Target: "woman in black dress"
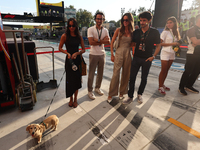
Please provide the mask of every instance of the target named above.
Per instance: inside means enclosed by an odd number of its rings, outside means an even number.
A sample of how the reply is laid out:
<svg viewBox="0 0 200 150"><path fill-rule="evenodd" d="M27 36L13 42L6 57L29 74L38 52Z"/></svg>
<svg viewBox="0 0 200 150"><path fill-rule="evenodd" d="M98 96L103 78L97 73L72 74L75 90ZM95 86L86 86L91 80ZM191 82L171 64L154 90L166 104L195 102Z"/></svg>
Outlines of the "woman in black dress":
<svg viewBox="0 0 200 150"><path fill-rule="evenodd" d="M70 18L67 23L67 26L66 33L64 33L61 37L59 47L59 51L60 51L66 54L65 66L66 76L66 98L70 97L69 106L72 107L76 108L78 104L77 102L78 88L79 90L82 86L81 81L82 76L81 75L80 68L81 60L80 55L85 52L85 48L83 39L80 35L78 30L78 26L76 21L74 18ZM78 68L76 71L74 71L72 70L72 66L70 62L70 58ZM63 50L62 48L65 43L66 47L66 50ZM79 49L79 44L81 44L82 49L80 52ZM73 96L74 94L74 98Z"/></svg>

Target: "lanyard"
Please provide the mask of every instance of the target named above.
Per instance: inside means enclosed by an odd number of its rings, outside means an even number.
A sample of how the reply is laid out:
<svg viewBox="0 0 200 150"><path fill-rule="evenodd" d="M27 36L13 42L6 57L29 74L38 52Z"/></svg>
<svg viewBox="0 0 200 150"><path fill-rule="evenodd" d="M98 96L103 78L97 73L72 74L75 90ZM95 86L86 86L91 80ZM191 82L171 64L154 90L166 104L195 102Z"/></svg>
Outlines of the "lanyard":
<svg viewBox="0 0 200 150"><path fill-rule="evenodd" d="M147 32L143 33L141 29L140 31L142 32L140 32L141 36L141 40L144 44L145 42L145 41L149 33L150 29L150 27Z"/></svg>
<svg viewBox="0 0 200 150"><path fill-rule="evenodd" d="M98 35L99 39L100 40L102 32L102 28L101 26L100 36L98 30L96 27Z"/></svg>
<svg viewBox="0 0 200 150"><path fill-rule="evenodd" d="M175 42L175 37L171 31L170 32L173 38L173 42Z"/></svg>

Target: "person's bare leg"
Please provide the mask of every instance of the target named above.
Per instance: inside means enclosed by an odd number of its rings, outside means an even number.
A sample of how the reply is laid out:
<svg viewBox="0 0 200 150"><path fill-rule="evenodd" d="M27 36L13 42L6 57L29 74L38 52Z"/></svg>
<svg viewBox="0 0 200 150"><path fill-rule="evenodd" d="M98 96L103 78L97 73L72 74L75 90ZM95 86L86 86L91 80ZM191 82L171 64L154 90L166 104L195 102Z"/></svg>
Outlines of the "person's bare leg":
<svg viewBox="0 0 200 150"><path fill-rule="evenodd" d="M73 106L75 109L78 105L77 100L78 90L76 90L74 94L74 101Z"/></svg>
<svg viewBox="0 0 200 150"><path fill-rule="evenodd" d="M69 107L71 107L73 106L73 94L70 98L69 105L68 103Z"/></svg>

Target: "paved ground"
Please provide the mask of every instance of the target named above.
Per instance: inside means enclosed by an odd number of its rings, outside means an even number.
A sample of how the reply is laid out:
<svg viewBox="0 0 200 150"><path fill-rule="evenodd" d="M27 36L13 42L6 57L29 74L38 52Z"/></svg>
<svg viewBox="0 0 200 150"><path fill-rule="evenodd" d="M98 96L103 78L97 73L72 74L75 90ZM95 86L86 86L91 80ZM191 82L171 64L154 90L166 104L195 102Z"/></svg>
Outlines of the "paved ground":
<svg viewBox="0 0 200 150"><path fill-rule="evenodd" d="M65 55L61 53L55 53L55 77L60 85L58 89L46 89L37 93L37 97L38 101L33 110L22 112L15 108L0 113L0 150L14 149L21 150L27 149L44 150L49 150L53 149L58 150L70 149L75 150L83 149L92 150L96 149L109 150L121 150L125 149L132 150L156 150L160 149L167 150L200 150L200 94L194 94L188 92L188 96L183 96L178 93L178 86L182 71L183 65L179 64L173 64L173 68L169 72L166 83L171 89L166 96L160 95L157 90L158 86L158 75L160 71L159 60L154 61L149 74L147 86L143 95L144 103L139 105L135 99L130 105L122 105L118 97L114 97L110 104L106 102L107 95L112 74L113 64L110 60L109 53L107 54L102 87L105 95L99 97L95 92L96 100L90 100L87 95L87 76L83 77L83 86L80 90L78 96L78 101L79 105L76 109L68 107L68 101L70 100L65 98L65 74L62 81L59 80L63 77ZM60 120L57 131L46 131L40 144L26 132L26 126L32 123L40 123L43 119L56 90L57 93L50 108L48 115L54 114L58 116ZM37 55L38 61L40 81L48 82L52 77L52 58L50 54ZM35 41L37 47L42 46L53 46L57 50L58 46L50 43ZM136 82L136 92L140 81L141 73L139 71ZM88 51L83 56L88 64L89 55ZM200 90L200 81L196 81L194 86ZM44 51L44 49L40 49L37 51Z"/></svg>

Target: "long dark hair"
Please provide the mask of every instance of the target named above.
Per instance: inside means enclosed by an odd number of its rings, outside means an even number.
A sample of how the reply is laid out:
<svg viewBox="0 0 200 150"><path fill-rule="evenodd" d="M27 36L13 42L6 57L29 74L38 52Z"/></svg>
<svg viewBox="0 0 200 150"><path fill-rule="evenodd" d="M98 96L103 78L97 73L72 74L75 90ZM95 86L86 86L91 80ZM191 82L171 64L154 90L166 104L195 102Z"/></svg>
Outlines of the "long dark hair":
<svg viewBox="0 0 200 150"><path fill-rule="evenodd" d="M180 40L180 34L178 28L178 24L177 19L173 16L172 16L168 18L166 22L170 20L171 21L175 24L174 25L172 29L173 35L178 39L176 40ZM165 29L166 30L170 30L167 26L166 24Z"/></svg>
<svg viewBox="0 0 200 150"><path fill-rule="evenodd" d="M71 36L69 28L69 25L70 21L73 21L73 25L75 26L75 31L74 32L76 36L76 38L80 41L81 41L81 37L78 29L78 25L76 19L72 18L70 18L67 23L67 28L65 34L66 32L66 38L67 36L66 41L68 41L68 40Z"/></svg>
<svg viewBox="0 0 200 150"><path fill-rule="evenodd" d="M125 15L126 17L127 15L129 23L128 28L130 33L132 33L134 30L134 21L133 17L131 13L126 13L122 16L121 21L120 33L119 40L125 33L125 27L123 23L123 19Z"/></svg>

